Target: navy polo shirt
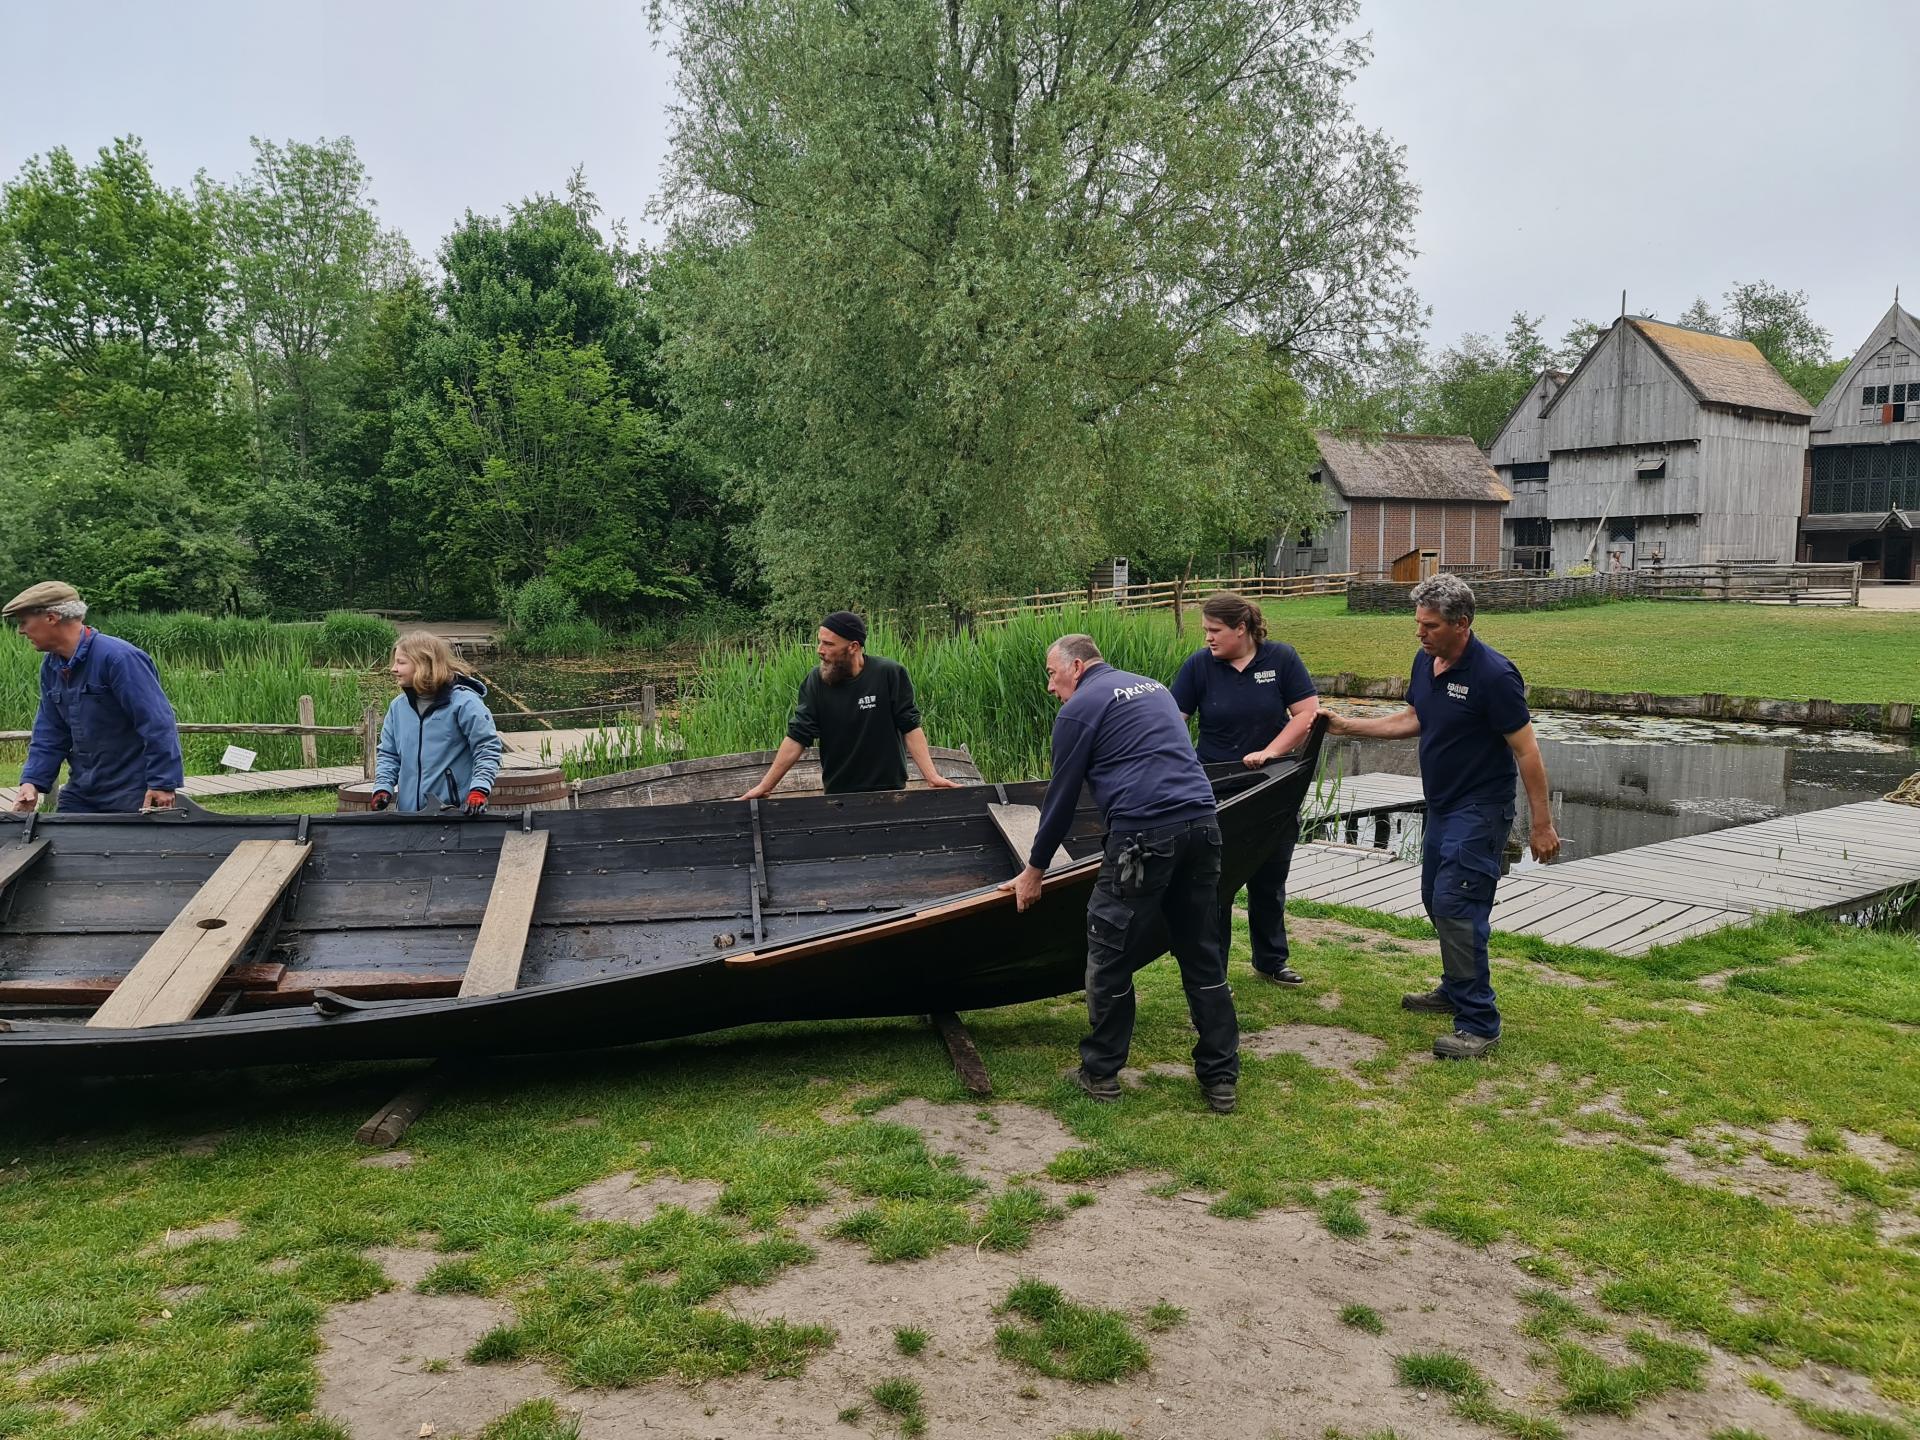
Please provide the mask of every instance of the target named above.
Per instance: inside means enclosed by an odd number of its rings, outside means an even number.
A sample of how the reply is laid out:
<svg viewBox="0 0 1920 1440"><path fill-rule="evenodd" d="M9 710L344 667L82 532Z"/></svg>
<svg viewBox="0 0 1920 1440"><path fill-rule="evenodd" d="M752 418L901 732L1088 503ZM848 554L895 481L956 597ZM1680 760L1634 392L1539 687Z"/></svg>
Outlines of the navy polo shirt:
<svg viewBox="0 0 1920 1440"><path fill-rule="evenodd" d="M1198 757L1204 764L1240 761L1247 754L1266 749L1287 724L1289 707L1318 693L1295 648L1279 641L1262 641L1244 669L1201 648L1184 662L1171 689L1180 712L1199 717Z"/></svg>
<svg viewBox="0 0 1920 1440"><path fill-rule="evenodd" d="M1459 660L1436 678L1433 674L1433 658L1423 650L1414 659L1406 699L1420 718L1419 756L1424 795L1431 813L1442 813L1471 805L1496 804L1511 808L1515 802L1517 766L1505 738L1530 723L1522 677L1512 662L1471 635Z"/></svg>

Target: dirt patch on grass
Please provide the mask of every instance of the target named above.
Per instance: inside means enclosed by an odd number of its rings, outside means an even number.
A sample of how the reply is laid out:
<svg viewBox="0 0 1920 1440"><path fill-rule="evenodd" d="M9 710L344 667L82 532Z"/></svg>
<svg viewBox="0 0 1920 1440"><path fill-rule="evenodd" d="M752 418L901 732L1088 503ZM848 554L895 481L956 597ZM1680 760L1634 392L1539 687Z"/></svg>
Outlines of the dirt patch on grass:
<svg viewBox="0 0 1920 1440"><path fill-rule="evenodd" d="M929 1149L958 1157L967 1172L996 1183L1039 1173L1061 1152L1077 1143L1070 1131L1050 1113L1019 1104L1002 1104L986 1108L939 1104L912 1098L877 1111L872 1118L880 1122L903 1125L921 1132Z"/></svg>
<svg viewBox="0 0 1920 1440"><path fill-rule="evenodd" d="M606 1221L637 1225L646 1223L664 1206L675 1205L694 1213L705 1213L720 1197L722 1188L717 1182L701 1179L686 1180L672 1175L657 1175L637 1184L634 1172L620 1172L545 1203L545 1209L572 1207L581 1221Z"/></svg>
<svg viewBox="0 0 1920 1440"><path fill-rule="evenodd" d="M1384 939L1392 944L1395 952L1413 956L1439 956L1438 941L1404 937L1356 926L1340 920L1294 916L1289 915L1286 924L1290 941L1307 941L1366 947L1378 946ZM1235 912L1243 917L1245 912Z"/></svg>
<svg viewBox="0 0 1920 1440"><path fill-rule="evenodd" d="M167 1230L164 1235L143 1253L150 1255L156 1253L184 1248L202 1240L224 1240L237 1238L243 1231L239 1220L224 1219L189 1228Z"/></svg>
<svg viewBox="0 0 1920 1440"><path fill-rule="evenodd" d="M1330 991L1318 997L1315 1002L1319 1009L1330 1012L1339 1010L1343 1004L1343 997L1338 991Z"/></svg>
<svg viewBox="0 0 1920 1440"><path fill-rule="evenodd" d="M414 1157L410 1152L402 1150L390 1150L361 1158L356 1163L363 1168L388 1169L404 1169L411 1168L415 1162Z"/></svg>
<svg viewBox="0 0 1920 1440"><path fill-rule="evenodd" d="M379 1265L397 1288L410 1291L438 1264L456 1257L430 1249L410 1246L383 1246L364 1251L365 1256Z"/></svg>
<svg viewBox="0 0 1920 1440"><path fill-rule="evenodd" d="M1359 1063L1377 1058L1386 1051L1386 1043L1376 1037L1340 1027L1288 1023L1245 1035L1241 1039L1241 1054L1264 1059L1286 1054L1297 1055L1317 1067L1341 1074L1361 1084L1367 1083L1353 1068Z"/></svg>

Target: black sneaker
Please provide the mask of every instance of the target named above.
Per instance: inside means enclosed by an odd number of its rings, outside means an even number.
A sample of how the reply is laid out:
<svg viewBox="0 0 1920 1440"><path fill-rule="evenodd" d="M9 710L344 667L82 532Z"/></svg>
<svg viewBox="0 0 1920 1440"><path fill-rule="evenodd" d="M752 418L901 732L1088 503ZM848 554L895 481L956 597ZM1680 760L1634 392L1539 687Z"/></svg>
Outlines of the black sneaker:
<svg viewBox="0 0 1920 1440"><path fill-rule="evenodd" d="M1231 1114L1237 1105L1237 1086L1235 1081L1227 1080L1201 1085L1201 1091L1210 1110L1218 1114Z"/></svg>
<svg viewBox="0 0 1920 1440"><path fill-rule="evenodd" d="M1455 1014L1455 1008L1440 988L1436 987L1432 991L1403 995L1400 1008L1407 1011L1420 1013Z"/></svg>
<svg viewBox="0 0 1920 1440"><path fill-rule="evenodd" d="M1297 986L1305 984L1304 977L1290 966L1282 965L1276 970L1270 971L1256 967L1254 972L1258 978L1268 983L1283 986Z"/></svg>
<svg viewBox="0 0 1920 1440"><path fill-rule="evenodd" d="M1067 1078L1080 1090L1093 1099L1102 1103L1118 1101L1122 1090L1116 1077L1095 1077L1082 1066L1070 1071Z"/></svg>
<svg viewBox="0 0 1920 1440"><path fill-rule="evenodd" d="M1433 1043L1433 1052L1436 1058L1462 1060L1482 1058L1498 1044L1499 1036L1484 1036L1457 1030L1451 1034L1438 1036Z"/></svg>

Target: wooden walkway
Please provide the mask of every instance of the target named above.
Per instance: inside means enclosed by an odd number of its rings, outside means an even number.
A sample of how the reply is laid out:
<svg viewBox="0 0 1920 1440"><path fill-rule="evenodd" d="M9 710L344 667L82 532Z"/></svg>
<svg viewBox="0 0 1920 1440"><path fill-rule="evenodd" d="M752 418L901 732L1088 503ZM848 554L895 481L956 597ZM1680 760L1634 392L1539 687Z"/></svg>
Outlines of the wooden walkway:
<svg viewBox="0 0 1920 1440"><path fill-rule="evenodd" d="M1492 916L1493 928L1627 955L1774 911L1848 913L1920 880L1920 809L1881 801L1869 801L1702 834L1561 864L1519 870L1501 879ZM1296 850L1288 890L1294 896L1407 916L1421 916L1420 865L1381 851L1344 845L1308 844Z"/></svg>

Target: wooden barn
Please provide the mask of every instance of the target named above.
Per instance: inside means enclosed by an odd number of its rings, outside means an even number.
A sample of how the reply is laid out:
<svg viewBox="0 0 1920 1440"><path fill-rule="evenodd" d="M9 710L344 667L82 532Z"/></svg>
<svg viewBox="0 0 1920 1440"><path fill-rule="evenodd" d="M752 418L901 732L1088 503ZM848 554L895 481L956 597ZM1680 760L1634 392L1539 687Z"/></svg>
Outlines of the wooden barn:
<svg viewBox="0 0 1920 1440"><path fill-rule="evenodd" d="M1913 530L1920 525L1920 323L1895 300L1813 416L1804 511L1800 521L1800 558L1811 561L1861 561L1863 578L1902 582L1916 579Z"/></svg>
<svg viewBox="0 0 1920 1440"><path fill-rule="evenodd" d="M1385 434L1377 436L1318 431L1320 460L1314 471L1330 520L1316 531L1276 537L1271 569L1282 575L1355 572L1365 579L1388 579L1396 563L1411 556L1417 573L1422 551L1427 553L1426 570L1501 567L1501 523L1510 494L1469 437Z"/></svg>
<svg viewBox="0 0 1920 1440"><path fill-rule="evenodd" d="M1587 563L1599 571L1720 561L1790 561L1795 555L1805 449L1811 408L1750 342L1625 315L1607 330L1563 383L1542 377L1496 439L1492 457L1507 476L1530 487L1508 543L1537 564L1542 542L1549 547L1551 568L1562 573Z"/></svg>
<svg viewBox="0 0 1920 1440"><path fill-rule="evenodd" d="M1546 490L1551 468L1544 417L1546 407L1569 377L1569 372L1550 369L1542 372L1505 423L1488 452L1489 460L1513 497L1506 513L1504 543L1512 569L1543 571L1552 570L1551 522L1548 515Z"/></svg>

